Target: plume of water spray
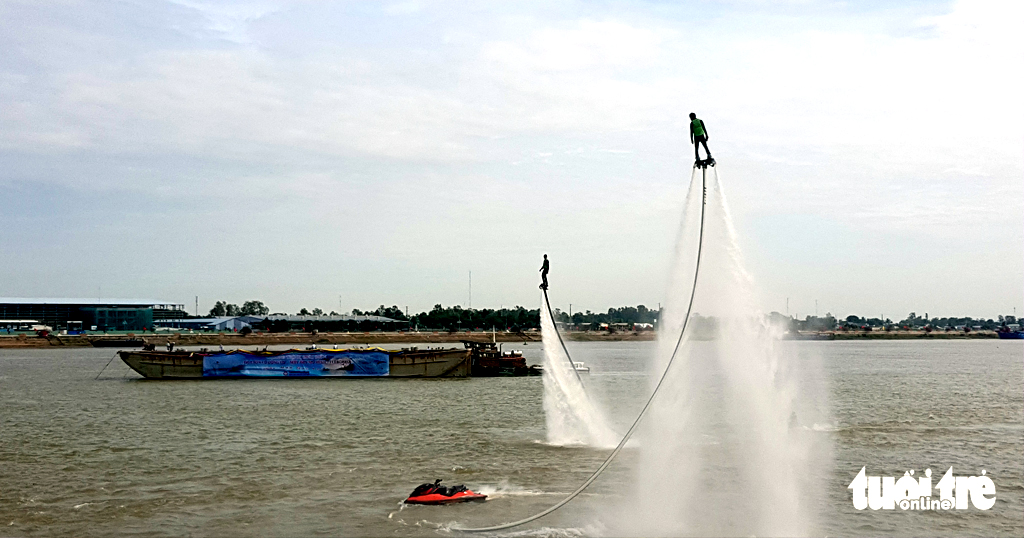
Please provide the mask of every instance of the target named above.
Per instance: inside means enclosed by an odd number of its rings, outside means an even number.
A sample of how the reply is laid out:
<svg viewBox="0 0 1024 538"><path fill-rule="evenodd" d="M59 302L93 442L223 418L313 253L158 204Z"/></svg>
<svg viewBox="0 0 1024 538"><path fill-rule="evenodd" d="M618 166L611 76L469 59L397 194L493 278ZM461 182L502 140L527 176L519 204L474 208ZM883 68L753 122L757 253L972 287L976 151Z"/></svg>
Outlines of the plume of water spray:
<svg viewBox="0 0 1024 538"><path fill-rule="evenodd" d="M694 313L672 368L641 432L637 504L623 519L621 532L645 535L804 535L814 531L808 502L814 498L814 483L807 479L809 467L820 463L816 456L827 452L817 439L801 428L799 414L821 409L822 401L806 402L825 393L812 385L821 379L803 374L804 362L798 366L791 355L784 353L756 307L754 284L745 269L721 183L714 168L709 168L704 226L704 247L694 299ZM654 376L660 375L674 348L690 297L694 271L702 184L696 169L687 198L669 288L668 302L662 316L657 357L652 361Z"/></svg>
<svg viewBox="0 0 1024 538"><path fill-rule="evenodd" d="M613 448L619 439L608 426L606 416L588 396L584 387L573 370L569 359L560 345L553 320L545 305L542 294L540 312L544 354L544 393L543 402L546 419L548 443L555 445L582 445L603 448Z"/></svg>

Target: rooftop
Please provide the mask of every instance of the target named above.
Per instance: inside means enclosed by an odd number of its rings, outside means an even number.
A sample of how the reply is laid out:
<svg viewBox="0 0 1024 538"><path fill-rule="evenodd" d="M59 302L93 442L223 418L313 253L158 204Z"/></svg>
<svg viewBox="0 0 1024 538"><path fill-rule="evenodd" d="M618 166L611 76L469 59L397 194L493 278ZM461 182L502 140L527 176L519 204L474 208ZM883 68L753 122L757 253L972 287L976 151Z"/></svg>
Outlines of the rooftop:
<svg viewBox="0 0 1024 538"><path fill-rule="evenodd" d="M228 316L226 317L204 318L161 319L154 320L154 323L195 323L218 324L227 322L235 319L239 319L244 322L249 323L261 321L265 318L261 316Z"/></svg>
<svg viewBox="0 0 1024 538"><path fill-rule="evenodd" d="M151 306L159 306L182 307L182 304L167 301L144 299L100 298L34 298L12 297L0 297L0 304L43 304L66 305L91 305L95 306L110 305Z"/></svg>

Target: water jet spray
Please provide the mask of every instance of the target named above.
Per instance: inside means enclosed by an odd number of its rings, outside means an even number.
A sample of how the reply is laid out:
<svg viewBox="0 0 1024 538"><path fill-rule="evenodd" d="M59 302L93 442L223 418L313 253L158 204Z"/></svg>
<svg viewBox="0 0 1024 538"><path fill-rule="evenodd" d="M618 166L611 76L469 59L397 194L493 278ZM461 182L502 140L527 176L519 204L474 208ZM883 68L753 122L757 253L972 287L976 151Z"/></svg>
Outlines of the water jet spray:
<svg viewBox="0 0 1024 538"><path fill-rule="evenodd" d="M538 513L516 521L488 527L472 528L453 527L452 530L474 533L497 531L517 527L531 522L553 513L573 500L592 484L606 469L624 447L635 431L646 414L662 386L669 372L681 346L691 314L699 273L703 242L706 202L707 166L714 166L713 160L695 162L691 184L696 180L697 170L701 170L702 198L696 262L690 296L685 317L673 351L659 380L637 417L620 441L596 471L575 490L556 504Z"/></svg>

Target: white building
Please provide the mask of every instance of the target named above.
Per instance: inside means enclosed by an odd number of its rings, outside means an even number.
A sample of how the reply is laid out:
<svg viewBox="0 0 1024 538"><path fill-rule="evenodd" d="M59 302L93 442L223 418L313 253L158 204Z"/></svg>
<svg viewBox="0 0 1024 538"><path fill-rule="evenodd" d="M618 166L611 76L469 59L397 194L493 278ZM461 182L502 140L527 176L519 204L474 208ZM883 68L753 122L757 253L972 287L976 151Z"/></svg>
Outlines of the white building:
<svg viewBox="0 0 1024 538"><path fill-rule="evenodd" d="M238 331L245 327L250 327L255 323L261 322L264 318L251 316L238 316L234 317L201 318L154 320L154 326L159 327L187 329L216 332L220 331L231 332Z"/></svg>

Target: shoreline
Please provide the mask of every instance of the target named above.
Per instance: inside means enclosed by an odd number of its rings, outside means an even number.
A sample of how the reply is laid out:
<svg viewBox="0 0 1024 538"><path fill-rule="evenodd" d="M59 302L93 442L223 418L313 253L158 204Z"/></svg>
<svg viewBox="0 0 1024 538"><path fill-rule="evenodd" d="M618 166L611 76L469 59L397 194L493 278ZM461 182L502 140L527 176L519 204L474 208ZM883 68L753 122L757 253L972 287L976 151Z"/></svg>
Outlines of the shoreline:
<svg viewBox="0 0 1024 538"><path fill-rule="evenodd" d="M486 342L494 340L498 342L541 342L540 332L512 333L465 332L458 333L438 332L379 332L357 333L255 333L244 336L234 333L201 333L176 332L162 334L144 333L106 334L30 336L26 334L14 335L0 335L0 349L23 349L61 347L94 347L93 342L132 339L141 339L161 347L170 341L179 346L244 346L302 344L308 345L339 344L461 344L463 340ZM809 332L786 335L783 340L905 340L920 339L935 340L993 339L998 337L994 331L950 332L899 331L839 332ZM574 332L562 333L567 341L586 342L652 341L656 339L656 331L608 333Z"/></svg>

